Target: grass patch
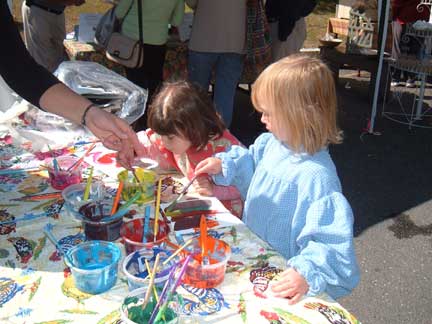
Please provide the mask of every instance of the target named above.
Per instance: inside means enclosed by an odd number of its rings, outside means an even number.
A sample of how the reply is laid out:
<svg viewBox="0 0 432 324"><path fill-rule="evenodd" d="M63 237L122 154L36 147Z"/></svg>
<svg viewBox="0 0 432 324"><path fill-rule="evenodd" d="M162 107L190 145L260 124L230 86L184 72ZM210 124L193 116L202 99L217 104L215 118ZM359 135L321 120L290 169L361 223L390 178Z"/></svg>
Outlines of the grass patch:
<svg viewBox="0 0 432 324"><path fill-rule="evenodd" d="M306 19L307 27L307 37L303 47L307 48L311 48L318 47L319 43L318 39L325 35L327 26L328 19L335 16L337 0L319 0L317 5L313 13L309 15Z"/></svg>

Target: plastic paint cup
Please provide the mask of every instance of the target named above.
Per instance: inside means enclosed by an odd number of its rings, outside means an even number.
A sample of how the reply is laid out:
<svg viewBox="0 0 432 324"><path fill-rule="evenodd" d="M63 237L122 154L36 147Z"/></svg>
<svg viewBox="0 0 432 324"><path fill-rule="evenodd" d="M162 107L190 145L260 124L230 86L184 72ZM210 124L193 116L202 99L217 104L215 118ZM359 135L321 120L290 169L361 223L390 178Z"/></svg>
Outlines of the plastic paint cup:
<svg viewBox="0 0 432 324"><path fill-rule="evenodd" d="M124 300L120 309L121 319L122 323L127 324L137 324L137 322L130 318L133 312L133 307L136 310L142 310L142 305L148 288L148 284L142 288L136 289L130 292ZM164 315L165 320L159 320L153 324L174 324L179 323L180 315L180 311L181 307L178 300L179 299L177 294L174 294L172 299L169 303ZM147 323L156 304L155 298L153 293L151 293L149 300L143 312L143 321L138 322L140 323ZM162 290L158 289L158 294L159 296Z"/></svg>
<svg viewBox="0 0 432 324"><path fill-rule="evenodd" d="M186 269L185 275L182 282L197 288L212 288L217 286L223 282L227 263L231 255L231 249L228 244L221 240L215 239L212 236L207 238L209 246L213 245L213 246L208 253L209 264L205 264L200 260L201 256L201 248L199 243L199 239L194 239L192 242L192 247L188 249L194 256L190 261Z"/></svg>
<svg viewBox="0 0 432 324"><path fill-rule="evenodd" d="M118 175L118 180L123 182L124 186L122 192L122 199L126 201L130 200L136 193L138 190L142 193L140 198L135 203L140 204L151 202L155 199L155 183L157 179L157 174L153 171L149 170L145 170L141 168L135 168L135 173L139 181L139 183L131 171L127 170L121 171Z"/></svg>
<svg viewBox="0 0 432 324"><path fill-rule="evenodd" d="M87 203L79 208L79 213L78 218L82 221L86 238L89 240L94 240L115 241L120 235L120 229L123 222L123 217L119 216L113 219L111 215L112 204L112 200L108 201L99 201Z"/></svg>
<svg viewBox="0 0 432 324"><path fill-rule="evenodd" d="M79 158L72 156L62 156L55 158L58 164L59 169L55 171L53 160L54 162L54 158L47 160L47 166L49 177L49 181L52 187L58 190L62 190L70 185L80 183L82 179L82 168L83 167L79 166L72 171L67 172L67 169L73 165Z"/></svg>
<svg viewBox="0 0 432 324"><path fill-rule="evenodd" d="M169 261L166 265L163 265L163 261L167 259L171 254L169 251L156 247L154 247L149 249L145 248L134 252L130 254L123 260L122 267L123 272L126 276L128 281L128 286L130 291L146 286L149 282L149 278L146 278L148 274L145 263L145 259L148 261L150 269L153 269L155 258L158 253L160 256L160 260L154 282L157 287L163 288L164 285L169 276L170 271L176 264L174 260Z"/></svg>
<svg viewBox="0 0 432 324"><path fill-rule="evenodd" d="M92 182L90 189L89 198L88 200L83 200L84 193L86 185L85 183L74 184L69 186L62 191L62 196L64 200L64 205L68 214L78 219L82 219L80 217L79 210L82 206L91 202L112 199L110 195L106 191L104 186L102 182L98 181L96 182Z"/></svg>
<svg viewBox="0 0 432 324"><path fill-rule="evenodd" d="M94 294L105 292L115 285L117 279L118 269L118 264L121 254L120 249L114 244L110 242L100 241L89 241L78 244L65 253L67 253L65 260L66 265L70 268L76 287L80 290L87 293Z"/></svg>
<svg viewBox="0 0 432 324"><path fill-rule="evenodd" d="M170 230L168 225L165 221L161 220L158 221L158 232L156 236L156 241L154 241L154 220L150 218L149 230L146 236L147 242L143 243L142 241L144 222L144 218L138 218L133 220L123 223L120 230L120 235L124 242L126 253L128 255L133 252L145 248L150 249L154 246L160 246L168 236Z"/></svg>

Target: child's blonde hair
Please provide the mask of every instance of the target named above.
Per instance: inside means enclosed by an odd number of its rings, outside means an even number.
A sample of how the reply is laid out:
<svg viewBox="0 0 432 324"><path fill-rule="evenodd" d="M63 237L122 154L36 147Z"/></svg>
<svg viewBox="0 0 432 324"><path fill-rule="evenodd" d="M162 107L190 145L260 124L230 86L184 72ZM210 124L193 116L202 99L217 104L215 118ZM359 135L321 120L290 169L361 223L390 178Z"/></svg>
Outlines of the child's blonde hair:
<svg viewBox="0 0 432 324"><path fill-rule="evenodd" d="M328 67L318 59L303 55L291 55L276 62L265 69L256 80L252 88L252 102L256 110L260 111L262 107L266 106L274 116L277 129L287 128L288 139L286 141L290 148L297 152L306 152L312 155L328 144L336 144L341 142L341 132L337 125L336 94L333 76Z"/></svg>

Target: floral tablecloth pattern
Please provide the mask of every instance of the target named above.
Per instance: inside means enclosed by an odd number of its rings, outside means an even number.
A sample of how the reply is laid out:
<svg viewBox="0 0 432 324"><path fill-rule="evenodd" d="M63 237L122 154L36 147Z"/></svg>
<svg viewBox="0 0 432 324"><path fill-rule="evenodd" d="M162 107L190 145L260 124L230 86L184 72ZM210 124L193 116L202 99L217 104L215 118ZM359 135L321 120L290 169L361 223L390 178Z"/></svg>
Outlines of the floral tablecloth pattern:
<svg viewBox="0 0 432 324"><path fill-rule="evenodd" d="M9 139L0 141L0 157L3 166L0 170L0 223L9 220L14 222L0 225L0 323L101 323L120 323L119 308L128 291L126 279L119 268L119 278L115 286L106 293L91 295L79 291L75 286L70 272L52 244L43 233L43 227L48 223L53 224L53 232L64 250L85 240L81 224L64 210L62 197L49 186L45 171L6 173L7 169L38 163L37 152L28 152L27 148L15 146ZM224 240L231 246L232 252L223 284L212 289L200 289L182 285L178 291L184 296L181 323L264 323L333 324L337 323L355 324L360 322L338 303L324 295L314 298L305 298L295 306L289 306L286 300L272 297L269 291L269 283L285 266L286 261L264 242L258 238L242 223L236 219L236 225L214 228L209 231L210 235ZM85 147L76 150L66 149L57 151L64 154L76 153ZM118 240L119 246L124 254L123 244Z"/></svg>

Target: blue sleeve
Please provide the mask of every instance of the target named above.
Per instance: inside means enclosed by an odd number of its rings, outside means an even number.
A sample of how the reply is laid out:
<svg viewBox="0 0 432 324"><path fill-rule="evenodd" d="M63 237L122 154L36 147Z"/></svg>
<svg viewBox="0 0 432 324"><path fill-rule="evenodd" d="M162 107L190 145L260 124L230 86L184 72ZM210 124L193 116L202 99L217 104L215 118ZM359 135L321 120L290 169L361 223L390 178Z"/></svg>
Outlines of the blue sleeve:
<svg viewBox="0 0 432 324"><path fill-rule="evenodd" d="M355 256L353 242L353 216L351 208L343 195L339 192L335 192L317 201L313 202L307 212L305 225L297 238L296 242L300 249L300 253L288 260L288 265L294 268L305 278L309 285L308 296L318 295L324 291L334 298L338 298L348 294L358 284L360 276Z"/></svg>
<svg viewBox="0 0 432 324"><path fill-rule="evenodd" d="M257 165L262 158L266 146L268 142L273 136L271 133L265 133L258 137L254 143L248 149L240 146L234 145L226 152L218 153L214 156L222 160L222 171L220 174L213 176L214 182L218 185L228 186L233 185L237 187L243 199L245 199L249 185Z"/></svg>

